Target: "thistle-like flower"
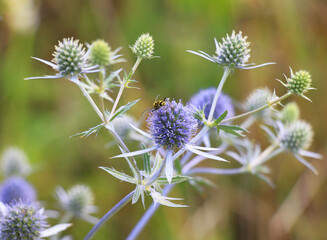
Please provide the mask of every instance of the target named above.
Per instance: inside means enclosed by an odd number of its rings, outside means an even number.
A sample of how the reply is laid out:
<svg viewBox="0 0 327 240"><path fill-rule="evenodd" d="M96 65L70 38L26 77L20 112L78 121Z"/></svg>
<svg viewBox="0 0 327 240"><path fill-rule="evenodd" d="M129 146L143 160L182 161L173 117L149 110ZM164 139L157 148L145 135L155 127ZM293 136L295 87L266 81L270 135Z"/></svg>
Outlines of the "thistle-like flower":
<svg viewBox="0 0 327 240"><path fill-rule="evenodd" d="M174 171L173 162L177 156L173 156L174 150L178 150L185 149L194 153L204 156L204 157L220 161L227 161L219 156L212 155L200 150L214 150L211 148L193 146L194 142L191 141L192 136L196 133L198 123L194 116L191 108L182 104L181 101L177 102L174 100L171 101L167 100L164 106L162 106L158 109L151 111L148 119L147 120L149 130L149 134L135 127L132 127L142 135L154 141L154 146L149 148L133 152L125 153L114 157L112 158L125 157L129 157L138 155L153 151L161 148L165 151L165 158L161 167L165 166L166 177L169 183L172 181ZM161 172L157 175L160 176Z"/></svg>
<svg viewBox="0 0 327 240"><path fill-rule="evenodd" d="M31 168L29 164L26 156L24 152L18 148L14 147L8 147L4 152L1 157L1 169L3 174L6 178L12 176L19 176L23 177L28 175L31 171Z"/></svg>
<svg viewBox="0 0 327 240"><path fill-rule="evenodd" d="M209 89L204 89L195 94L190 98L189 103L190 105L195 107L198 110L204 110L205 119L207 119L213 102L216 91L216 89L214 88L207 88ZM216 107L214 111L213 117L216 119L220 116L226 111L228 112L226 117L233 117L235 113L233 104L232 103L232 99L226 94L221 93L217 101Z"/></svg>
<svg viewBox="0 0 327 240"><path fill-rule="evenodd" d="M90 66L88 62L88 58L89 52L91 48L86 53L82 44L79 43L79 40L75 40L72 38L65 38L61 41L59 41L57 46L55 46L55 51L53 54L53 58L52 62L37 58L33 57L35 59L50 66L55 70L59 72L58 74L54 75L48 75L41 77L36 77L26 78L26 80L33 79L54 79L58 78L65 77L69 80L77 84L79 83L78 77L80 74L100 71L97 69L98 65Z"/></svg>
<svg viewBox="0 0 327 240"><path fill-rule="evenodd" d="M216 54L212 56L202 51L195 52L189 50L188 52L195 54L208 60L212 62L217 63L222 66L230 68L249 69L256 68L267 65L273 64L275 63L266 63L259 65L253 67L254 63L247 64L250 57L250 50L249 46L250 44L247 40L247 36L243 36L241 31L236 35L234 30L231 35L226 34L226 38L222 38L222 42L218 42L215 38Z"/></svg>
<svg viewBox="0 0 327 240"><path fill-rule="evenodd" d="M76 185L67 192L61 187L57 188L56 193L59 201L62 208L73 216L79 218L81 218L86 221L94 224L99 220L89 214L96 212L97 208L93 205L94 197L92 192L88 186L82 185Z"/></svg>
<svg viewBox="0 0 327 240"><path fill-rule="evenodd" d="M153 58L154 48L154 41L152 37L147 33L148 34L143 34L138 38L133 46L131 46L131 48L133 52L136 56L140 58L144 58L148 59Z"/></svg>
<svg viewBox="0 0 327 240"><path fill-rule="evenodd" d="M95 41L94 41L91 46L89 46L91 49L89 56L89 60L92 66L93 65L97 65L101 68L106 67L113 64L121 62L123 62L126 60L119 58L123 55L117 55L121 48L117 48L116 50L112 51L111 47L109 45L106 41L100 39Z"/></svg>
<svg viewBox="0 0 327 240"><path fill-rule="evenodd" d="M23 179L19 177L12 177L10 178L9 178L4 182L0 188L0 201L4 203L9 205L20 200L22 200L26 203L31 203L36 201L36 192L34 188L28 182Z"/></svg>
<svg viewBox="0 0 327 240"><path fill-rule="evenodd" d="M268 134L271 138L273 143L278 145L285 151L291 152L296 159L311 170L316 174L318 173L316 169L302 157L309 157L319 159L321 158L321 155L313 152L307 151L311 144L313 136L313 132L310 124L302 120L298 120L291 123L288 123L284 125L280 122L277 122L277 134L274 134L270 129L266 127L262 127Z"/></svg>
<svg viewBox="0 0 327 240"><path fill-rule="evenodd" d="M46 217L44 214L44 209L39 207L37 203L26 203L22 201L18 201L11 205L5 205L0 202L0 240L30 240L39 239L51 236L56 234L68 228L72 224L59 224L50 228L45 228L49 226L46 221Z"/></svg>
<svg viewBox="0 0 327 240"><path fill-rule="evenodd" d="M290 78L287 78L284 74L284 76L286 80L286 84L282 82L283 81L276 79L280 82L293 94L298 95L309 101L311 101L309 98L304 95L308 90L314 89L316 89L311 87L311 83L312 81L311 76L309 72L304 70L300 70L294 74L291 68L290 69L291 74Z"/></svg>
<svg viewBox="0 0 327 240"><path fill-rule="evenodd" d="M155 142L158 146L162 146L166 148L171 150L175 147L180 148L187 144L191 138L195 133L197 129L197 124L196 120L193 116L192 112L189 107L184 107L181 101L177 103L178 102L174 101L167 101L165 106L162 107L157 110L150 112L150 116L147 120L149 131Z"/></svg>

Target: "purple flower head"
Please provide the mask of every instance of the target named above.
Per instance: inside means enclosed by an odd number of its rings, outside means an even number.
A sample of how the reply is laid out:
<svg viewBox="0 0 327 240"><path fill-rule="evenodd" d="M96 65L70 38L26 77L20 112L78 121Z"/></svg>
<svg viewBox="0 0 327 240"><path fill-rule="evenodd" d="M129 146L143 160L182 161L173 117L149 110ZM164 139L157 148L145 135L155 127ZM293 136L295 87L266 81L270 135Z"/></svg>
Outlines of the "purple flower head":
<svg viewBox="0 0 327 240"><path fill-rule="evenodd" d="M182 105L181 100L178 103L174 100L170 101L166 101L165 105L156 110L152 110L147 120L148 126L150 133L154 139L155 143L160 146L164 146L170 149L176 147L180 148L189 142L192 135L194 135L197 129L197 122L193 115L193 111L188 107Z"/></svg>
<svg viewBox="0 0 327 240"><path fill-rule="evenodd" d="M198 109L204 109L205 118L207 119L209 115L213 100L216 92L216 88L207 88L209 89L205 89L201 90L197 93L192 96L189 101L189 104L192 105ZM227 110L228 112L227 117L233 117L235 113L231 98L227 95L222 93L219 96L213 116L216 119Z"/></svg>
<svg viewBox="0 0 327 240"><path fill-rule="evenodd" d="M6 205L4 213L0 217L0 240L16 240L27 239L25 240L39 239L41 233L47 226L45 219L46 217L43 213L43 209L40 209L37 204L33 203L33 204L26 203L22 201L18 201L11 205Z"/></svg>
<svg viewBox="0 0 327 240"><path fill-rule="evenodd" d="M6 180L3 184L0 189L0 201L4 203L5 204L12 204L16 201L22 200L26 203L31 203L35 201L36 199L36 193L34 189L28 182L23 179L19 177L11 177Z"/></svg>

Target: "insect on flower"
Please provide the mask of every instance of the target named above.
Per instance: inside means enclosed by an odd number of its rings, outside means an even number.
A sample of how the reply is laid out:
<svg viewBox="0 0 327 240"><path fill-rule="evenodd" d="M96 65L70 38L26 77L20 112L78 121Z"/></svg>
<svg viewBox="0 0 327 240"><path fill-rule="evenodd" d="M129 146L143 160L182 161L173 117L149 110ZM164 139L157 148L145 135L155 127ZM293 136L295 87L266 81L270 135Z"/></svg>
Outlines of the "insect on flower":
<svg viewBox="0 0 327 240"><path fill-rule="evenodd" d="M168 100L170 99L166 97L165 96L163 100L157 100L158 96L157 97L154 103L153 104L152 111L155 111L166 105L166 100ZM143 113L151 109L152 108L148 108L144 110L141 115L143 115Z"/></svg>

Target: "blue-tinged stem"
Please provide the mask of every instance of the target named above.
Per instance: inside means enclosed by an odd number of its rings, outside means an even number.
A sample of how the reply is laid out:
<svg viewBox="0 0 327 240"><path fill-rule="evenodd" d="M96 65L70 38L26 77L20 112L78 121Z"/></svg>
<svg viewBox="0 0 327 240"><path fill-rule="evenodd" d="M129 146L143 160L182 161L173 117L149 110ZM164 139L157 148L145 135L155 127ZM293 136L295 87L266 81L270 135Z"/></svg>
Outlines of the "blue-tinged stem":
<svg viewBox="0 0 327 240"><path fill-rule="evenodd" d="M133 240L137 238L147 224L150 219L151 219L156 210L162 205L153 203L151 205L145 213L140 220L135 226L126 239L127 240ZM164 196L168 195L170 191L171 191L175 184L169 184L168 186L167 184L163 190L163 194Z"/></svg>
<svg viewBox="0 0 327 240"><path fill-rule="evenodd" d="M221 80L219 84L215 95L212 104L208 118L208 122L210 123L213 117L213 116L216 106L218 99L223 87L226 80L231 71L232 70L228 67L226 67L224 71L224 73Z"/></svg>
<svg viewBox="0 0 327 240"><path fill-rule="evenodd" d="M94 235L106 221L110 219L110 218L127 204L131 200L135 190L134 190L131 192L126 196L111 209L103 216L100 220L91 230L84 239L85 240L91 239Z"/></svg>

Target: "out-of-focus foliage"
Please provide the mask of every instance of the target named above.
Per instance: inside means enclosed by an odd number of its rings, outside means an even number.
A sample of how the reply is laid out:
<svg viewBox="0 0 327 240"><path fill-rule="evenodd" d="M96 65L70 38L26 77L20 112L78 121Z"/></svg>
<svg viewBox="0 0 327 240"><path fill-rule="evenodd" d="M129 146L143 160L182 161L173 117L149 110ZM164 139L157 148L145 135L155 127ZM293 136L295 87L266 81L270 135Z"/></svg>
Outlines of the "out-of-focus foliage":
<svg viewBox="0 0 327 240"><path fill-rule="evenodd" d="M98 166L117 166L125 163L107 159L118 153L117 148L105 148L112 139L103 131L95 137L81 138L68 138L74 134L99 123L97 117L76 87L64 79L24 81L24 77L47 75L51 69L31 60L30 55L50 60L57 41L65 37L73 37L89 43L99 38L108 41L113 50L122 45L121 52L129 62L121 65L132 64L134 56L129 48L140 34L149 32L155 40L155 55L162 57L142 62L135 77L141 90L128 89L124 99L125 103L133 99L143 97L130 112L136 119L143 118L142 111L151 106L157 95L173 98L182 98L184 102L199 89L217 85L223 71L216 65L186 52L187 49L200 50L214 54L214 37L219 39L234 29L243 31L251 43L251 62L259 63L273 61L279 64L251 71L236 71L223 89L237 101L242 101L255 88L276 88L277 93L283 91L282 86L274 80L287 72L290 64L293 69L309 69L313 80L312 86L318 89L307 94L314 104L299 98L292 97L300 106L301 116L314 126L315 138L312 150L326 156L327 116L326 106L327 98L326 70L327 54L327 3L323 0L272 0L266 1L252 0L248 1L240 0L170 0L162 1L140 0L87 0L65 1L1 0L0 7L0 148L2 153L6 146L17 145L23 149L37 169L28 179L38 191L39 199L46 200L50 206L55 203L53 193L58 185L68 188L77 183L88 184L95 194L95 204L99 206L99 218L132 189L130 185L121 183L100 170ZM272 189L257 179L246 175L232 177L222 176L211 179L219 184L216 189L208 188L202 197L185 185L175 191L182 191L190 209L175 209L161 208L141 235L140 239L324 239L326 220L326 161L314 163L320 174L317 178L285 153L273 166L273 180L276 184L276 189ZM122 239L144 213L143 207L130 205L117 214L98 234L97 239ZM82 239L91 228L89 223L77 221L68 231L77 239ZM250 129L253 137L259 129ZM150 198L146 198L146 205L150 205ZM263 140L264 135L254 137Z"/></svg>

